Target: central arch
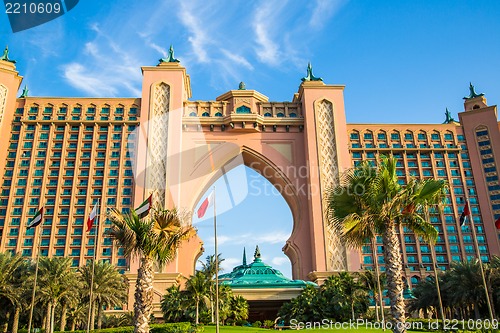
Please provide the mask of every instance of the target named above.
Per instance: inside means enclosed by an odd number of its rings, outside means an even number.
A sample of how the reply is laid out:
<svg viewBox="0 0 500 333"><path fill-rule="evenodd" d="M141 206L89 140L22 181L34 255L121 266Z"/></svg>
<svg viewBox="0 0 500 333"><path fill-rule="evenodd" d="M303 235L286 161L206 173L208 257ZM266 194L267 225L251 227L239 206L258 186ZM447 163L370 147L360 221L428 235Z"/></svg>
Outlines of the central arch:
<svg viewBox="0 0 500 333"><path fill-rule="evenodd" d="M294 166L281 155L276 152L273 155L273 161L268 157L257 151L247 146L238 147L238 149L231 143L224 143L201 158L201 161L195 165L192 175L206 175L199 178L201 184L195 188L196 193L188 205L189 211L194 212L203 195L209 190L211 185L226 173L238 166L243 165L255 171L271 183L278 191L282 195L291 211L293 223L291 235L284 247L284 253L289 259L292 265L292 275L295 279L304 274L300 269L307 258L302 258L298 243L304 246L308 239L302 239L298 231L305 223L302 212L305 210L298 194L297 186L286 172L286 170L294 170ZM215 160L219 161L220 165L216 170L210 171L215 167L211 162ZM198 257L202 253L198 253L194 258L193 265L194 266Z"/></svg>

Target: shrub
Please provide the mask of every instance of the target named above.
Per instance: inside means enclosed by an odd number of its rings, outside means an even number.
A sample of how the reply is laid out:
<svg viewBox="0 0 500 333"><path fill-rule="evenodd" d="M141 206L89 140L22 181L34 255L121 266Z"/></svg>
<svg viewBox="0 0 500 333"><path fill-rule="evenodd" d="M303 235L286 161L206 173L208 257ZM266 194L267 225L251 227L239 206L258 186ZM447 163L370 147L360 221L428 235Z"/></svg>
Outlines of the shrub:
<svg viewBox="0 0 500 333"><path fill-rule="evenodd" d="M270 328L268 329L274 328L274 321L270 320L265 320L263 324L265 328Z"/></svg>
<svg viewBox="0 0 500 333"><path fill-rule="evenodd" d="M257 327L257 328L262 326L262 322L258 320L256 321L253 323L252 322L252 327Z"/></svg>
<svg viewBox="0 0 500 333"><path fill-rule="evenodd" d="M150 333L193 333L199 331L192 327L190 323L180 322L181 323L176 323L154 324L150 325ZM111 328L90 331L93 333L133 333L135 327L131 326L127 326L123 327ZM86 330L76 330L71 333L86 333ZM64 333L62 332L54 332L57 333Z"/></svg>
<svg viewBox="0 0 500 333"><path fill-rule="evenodd" d="M237 326L251 326L247 320L241 319L242 320L237 320L236 323Z"/></svg>
<svg viewBox="0 0 500 333"><path fill-rule="evenodd" d="M173 323L157 324L151 325L150 332L153 333L190 333L192 328L190 323L186 322L182 322L178 323Z"/></svg>

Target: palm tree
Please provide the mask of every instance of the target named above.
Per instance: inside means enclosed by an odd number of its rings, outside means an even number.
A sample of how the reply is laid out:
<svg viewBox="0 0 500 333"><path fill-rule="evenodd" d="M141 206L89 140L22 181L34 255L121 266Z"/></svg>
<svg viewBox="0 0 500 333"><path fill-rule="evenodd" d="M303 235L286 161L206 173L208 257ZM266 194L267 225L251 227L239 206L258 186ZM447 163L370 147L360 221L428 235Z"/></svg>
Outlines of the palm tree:
<svg viewBox="0 0 500 333"><path fill-rule="evenodd" d="M352 275L347 272L340 272L339 275L340 288L345 300L347 301L350 307L351 313L351 319L355 322L355 304L359 302L360 303L367 298L367 291L360 282L355 280Z"/></svg>
<svg viewBox="0 0 500 333"><path fill-rule="evenodd" d="M231 315L231 316L234 320L234 324L233 325L238 321L247 319L249 314L249 306L247 301L243 296L239 295L237 296L233 296L230 303Z"/></svg>
<svg viewBox="0 0 500 333"><path fill-rule="evenodd" d="M436 310L439 309L439 305L437 290L437 285L434 280L435 280L435 276L428 276L427 278L423 279L413 288L412 293L415 298L411 299L409 303L409 307L410 311L415 311L424 310L424 317L427 318L428 311L432 308Z"/></svg>
<svg viewBox="0 0 500 333"><path fill-rule="evenodd" d="M480 318L479 306L485 304L485 295L484 286L481 278L478 258L474 258L469 261L452 262L447 283L449 289L453 290L450 296L453 303L464 305L467 307L473 306L476 320Z"/></svg>
<svg viewBox="0 0 500 333"><path fill-rule="evenodd" d="M181 292L179 285L173 285L166 289L166 293L163 297L161 301L161 308L165 322L179 322L184 319L185 309L185 297L186 293L185 291Z"/></svg>
<svg viewBox="0 0 500 333"><path fill-rule="evenodd" d="M364 287L367 290L373 295L373 299L375 306L376 320L379 321L379 316L378 305L380 307L383 312L383 299L380 298L379 291L379 283L383 285L384 276L382 275L378 277L372 270L366 270L358 274L358 280Z"/></svg>
<svg viewBox="0 0 500 333"><path fill-rule="evenodd" d="M127 296L127 284L124 279L122 274L119 273L114 265L104 261L97 261L94 268L93 289L93 298L92 302L93 309L97 309L97 328L101 330L103 315L103 306L112 307L119 306L126 302ZM92 264L90 263L80 268L79 271L86 290L90 290L90 286L92 278ZM91 325L91 329L94 329L95 313L92 313Z"/></svg>
<svg viewBox="0 0 500 333"><path fill-rule="evenodd" d="M191 276L187 281L186 286L186 290L189 298L191 298L195 303L196 312L195 313L195 324L198 325L199 323L199 309L200 303L206 299L208 295L209 291L209 284L207 278L204 273L200 271L196 271L195 275Z"/></svg>
<svg viewBox="0 0 500 333"><path fill-rule="evenodd" d="M38 283L39 289L39 297L47 303L47 311L46 326L48 329L47 333L52 333L54 330L54 324L55 310L57 306L63 298L68 297L72 295L76 295L79 287L79 281L75 272L71 266L71 258L45 258L40 258Z"/></svg>
<svg viewBox="0 0 500 333"><path fill-rule="evenodd" d="M184 218L174 209L168 211L158 206L153 209L153 217L141 219L134 210L127 214L123 214L117 210L112 210L109 215L112 222L112 226L109 234L123 247L125 256L129 258L134 257L139 258L140 262L136 284L134 307L134 333L149 333L149 321L153 308L153 294L154 266L155 262L161 267L165 264L174 260L178 248L182 241L192 237L196 231L193 227L184 223Z"/></svg>
<svg viewBox="0 0 500 333"><path fill-rule="evenodd" d="M13 333L17 333L18 325L24 297L23 293L24 291L23 285L26 280L27 271L27 267L20 255L12 255L9 253L0 253L0 300L2 299L11 305L7 307L13 309L13 324L11 330Z"/></svg>
<svg viewBox="0 0 500 333"><path fill-rule="evenodd" d="M209 282L209 296L210 302L211 322L213 323L215 322L214 315L214 311L215 305L214 307L215 289L215 280L216 274L218 274L222 271L221 264L225 259L221 258L221 254L218 254L217 257L218 262L216 266L215 253L206 257L206 262L201 262L202 266L202 271L205 275ZM216 272L216 267L219 269Z"/></svg>
<svg viewBox="0 0 500 333"><path fill-rule="evenodd" d="M444 181L431 179L423 180L410 179L407 185L403 186L399 184L396 172L396 158L383 156L377 167L372 167L366 162L344 174L340 185L333 189L328 198L328 215L330 223L340 232L347 245L359 248L378 234L382 236L388 291L394 332L401 333L405 332L405 305L403 295L404 284L400 243L397 232L397 226L404 224L418 236L428 239L434 239L438 236L436 230L424 217L424 208L430 204L438 204L445 194L446 185Z"/></svg>

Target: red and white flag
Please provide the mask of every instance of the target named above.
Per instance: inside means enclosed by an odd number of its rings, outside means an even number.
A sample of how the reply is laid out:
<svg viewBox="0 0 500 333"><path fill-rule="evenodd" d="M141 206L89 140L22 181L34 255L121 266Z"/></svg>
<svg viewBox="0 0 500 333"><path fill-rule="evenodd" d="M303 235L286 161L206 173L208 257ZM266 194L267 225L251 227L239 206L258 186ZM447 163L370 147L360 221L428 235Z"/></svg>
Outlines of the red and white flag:
<svg viewBox="0 0 500 333"><path fill-rule="evenodd" d="M214 196L215 198L214 191L212 191L204 201L203 201L198 210L197 213L198 218L202 218L205 214L208 208L212 206L214 202Z"/></svg>
<svg viewBox="0 0 500 333"><path fill-rule="evenodd" d="M92 229L95 219L96 221L97 213L97 205L95 205L90 213L90 214L87 221L87 232L88 232Z"/></svg>

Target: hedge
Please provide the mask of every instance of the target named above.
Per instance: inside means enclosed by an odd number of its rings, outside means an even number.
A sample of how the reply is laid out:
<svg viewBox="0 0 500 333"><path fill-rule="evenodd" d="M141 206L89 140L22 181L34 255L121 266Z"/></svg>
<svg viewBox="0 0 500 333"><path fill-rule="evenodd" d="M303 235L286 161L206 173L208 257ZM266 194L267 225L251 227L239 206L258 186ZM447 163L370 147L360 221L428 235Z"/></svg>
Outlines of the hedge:
<svg viewBox="0 0 500 333"><path fill-rule="evenodd" d="M154 324L150 325L150 333L192 333L194 330L189 322L179 322L181 323L176 323ZM96 333L133 333L135 327L131 326L125 326L123 327L109 328L98 330L92 330L89 332ZM66 333L70 332L75 333L86 333L86 330L76 330L74 331L67 331L63 332L57 331L53 333Z"/></svg>

